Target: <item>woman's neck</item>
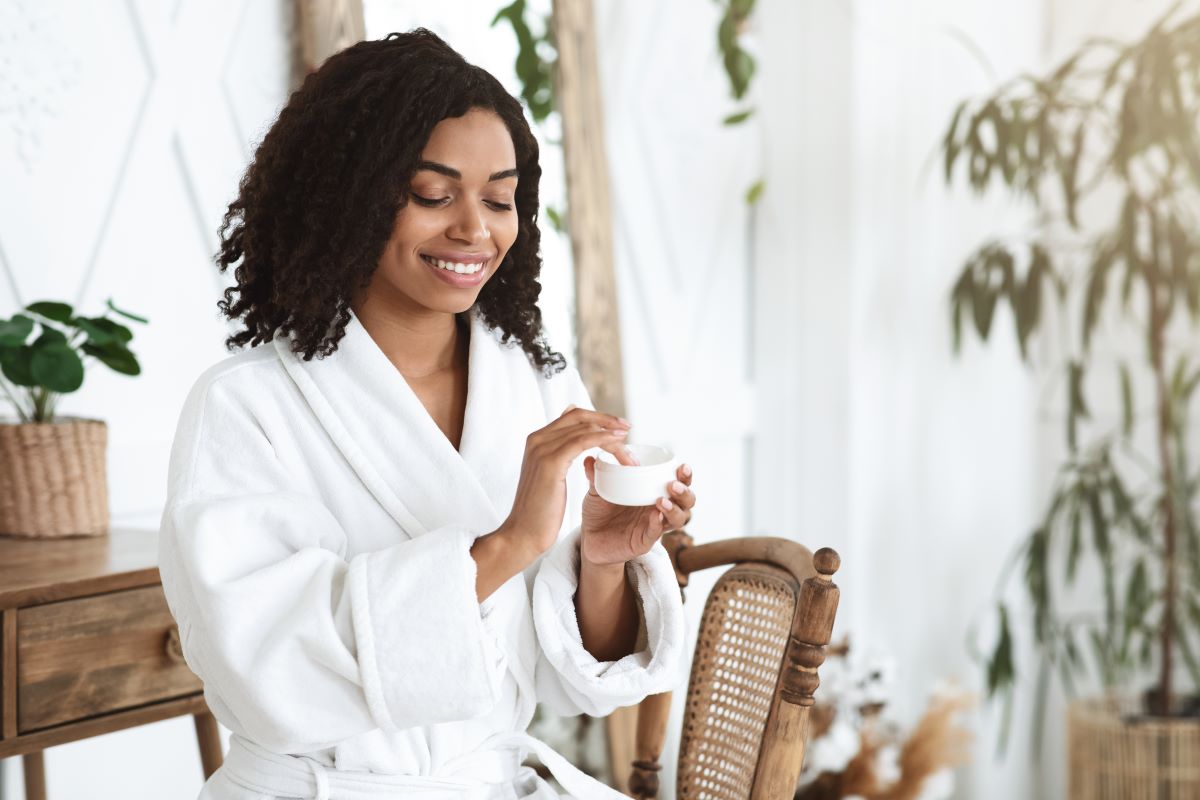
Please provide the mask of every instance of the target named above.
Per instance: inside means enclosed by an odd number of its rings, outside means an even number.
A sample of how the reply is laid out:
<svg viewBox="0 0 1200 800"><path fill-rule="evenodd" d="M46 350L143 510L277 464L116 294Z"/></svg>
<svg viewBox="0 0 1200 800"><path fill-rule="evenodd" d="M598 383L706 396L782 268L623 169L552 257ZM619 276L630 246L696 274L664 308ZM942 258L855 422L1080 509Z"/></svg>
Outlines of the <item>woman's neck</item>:
<svg viewBox="0 0 1200 800"><path fill-rule="evenodd" d="M419 316L404 316L377 312L368 303L355 310L355 315L384 354L406 379L419 380L454 368L460 365L465 354L468 334L464 318L461 323L457 314L433 312Z"/></svg>

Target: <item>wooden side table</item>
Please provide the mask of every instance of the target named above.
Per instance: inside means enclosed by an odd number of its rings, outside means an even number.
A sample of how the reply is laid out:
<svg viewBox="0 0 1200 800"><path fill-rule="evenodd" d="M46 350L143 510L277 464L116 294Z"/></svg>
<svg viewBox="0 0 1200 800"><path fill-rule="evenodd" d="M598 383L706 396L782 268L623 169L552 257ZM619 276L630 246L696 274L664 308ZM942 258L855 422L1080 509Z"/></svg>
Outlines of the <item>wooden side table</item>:
<svg viewBox="0 0 1200 800"><path fill-rule="evenodd" d="M113 529L108 536L46 540L0 538L0 758L23 755L26 800L46 800L43 749L188 713L194 717L204 775L208 778L223 762L217 723L204 703L201 682L184 663L177 629L168 610L157 567L157 530Z"/></svg>

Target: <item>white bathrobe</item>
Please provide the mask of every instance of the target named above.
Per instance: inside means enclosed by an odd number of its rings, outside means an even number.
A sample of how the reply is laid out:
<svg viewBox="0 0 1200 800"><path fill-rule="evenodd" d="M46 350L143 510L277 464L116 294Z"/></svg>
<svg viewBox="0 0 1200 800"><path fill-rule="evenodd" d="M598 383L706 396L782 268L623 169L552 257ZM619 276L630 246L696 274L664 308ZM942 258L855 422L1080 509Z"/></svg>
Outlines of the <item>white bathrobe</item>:
<svg viewBox="0 0 1200 800"><path fill-rule="evenodd" d="M527 435L558 417L568 404L593 407L575 368L544 378L514 341L505 346L471 309L468 392L461 446L457 452L355 316L333 356L307 361L292 354L285 337L227 358L202 373L185 402L174 441L160 541L161 578L189 666L203 681L207 705L233 735L226 763L206 784L200 798L243 800L283 797L558 797L548 784L519 763L532 750L572 796L614 797L525 731L538 701L558 713L602 715L679 684L683 642L682 603L669 559L661 544L627 565L642 611L638 651L615 662L599 662L583 648L572 599L577 583L580 506L588 485L580 456L569 470L567 511L558 542L548 553L479 604L475 591L476 564L468 552L475 538L498 528L512 508Z"/></svg>

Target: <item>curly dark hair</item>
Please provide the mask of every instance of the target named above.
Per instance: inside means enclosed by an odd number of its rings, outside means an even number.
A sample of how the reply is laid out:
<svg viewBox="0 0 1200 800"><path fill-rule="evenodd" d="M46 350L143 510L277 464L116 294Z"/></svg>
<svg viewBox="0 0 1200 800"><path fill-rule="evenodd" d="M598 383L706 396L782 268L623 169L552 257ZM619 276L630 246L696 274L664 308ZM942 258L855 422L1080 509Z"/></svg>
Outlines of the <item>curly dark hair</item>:
<svg viewBox="0 0 1200 800"><path fill-rule="evenodd" d="M226 289L218 307L229 320L241 320L244 328L225 340L227 350L271 341L278 332L293 335L293 351L308 360L334 353L349 321L352 293L369 284L401 208L408 202L410 180L433 129L442 119L462 116L475 107L492 111L502 119L512 138L519 173L515 201L520 226L514 243L476 300L476 309L489 328L500 328L502 344L515 338L534 365L548 376L565 368L565 358L548 347L537 301L540 294L539 149L520 105L489 72L469 63L433 32L421 28L354 45L332 56L293 93L258 147L219 228L220 250L214 257L221 272L235 265L235 285Z"/></svg>

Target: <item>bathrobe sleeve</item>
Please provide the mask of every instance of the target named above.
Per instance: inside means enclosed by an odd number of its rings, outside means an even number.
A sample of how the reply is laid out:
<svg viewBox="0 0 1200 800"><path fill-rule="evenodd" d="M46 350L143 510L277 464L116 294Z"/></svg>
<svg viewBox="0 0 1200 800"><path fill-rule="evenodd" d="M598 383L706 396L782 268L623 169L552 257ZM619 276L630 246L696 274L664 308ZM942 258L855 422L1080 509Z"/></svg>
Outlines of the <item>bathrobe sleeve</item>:
<svg viewBox="0 0 1200 800"><path fill-rule="evenodd" d="M573 601L578 584L581 504L589 486L580 457L568 472L567 531L540 561L533 583L534 624L539 644L539 657L535 676L539 700L557 714L568 715L583 713L598 717L611 713L616 707L634 705L647 695L674 689L679 684L684 653L684 627L681 595L670 559L660 541L650 551L626 564L626 575L635 588L640 615L638 640L634 652L616 661L599 661L584 648ZM560 404L594 409L587 392L576 370L568 367L561 376L566 382L566 399Z"/></svg>
<svg viewBox="0 0 1200 800"><path fill-rule="evenodd" d="M447 526L403 542L346 559L347 535L328 508L312 492L300 490L283 468L265 434L248 410L218 382L193 389L181 417L172 454L170 493L160 534L160 573L170 608L177 622L187 663L205 684L206 698L217 717L228 727L279 753L311 752L378 728L392 730L478 716L490 710L498 697L504 662L484 632L475 591L475 562L468 551L477 534L460 526Z"/></svg>

